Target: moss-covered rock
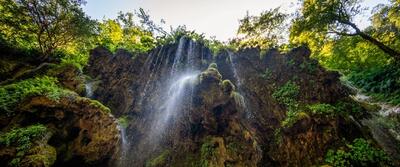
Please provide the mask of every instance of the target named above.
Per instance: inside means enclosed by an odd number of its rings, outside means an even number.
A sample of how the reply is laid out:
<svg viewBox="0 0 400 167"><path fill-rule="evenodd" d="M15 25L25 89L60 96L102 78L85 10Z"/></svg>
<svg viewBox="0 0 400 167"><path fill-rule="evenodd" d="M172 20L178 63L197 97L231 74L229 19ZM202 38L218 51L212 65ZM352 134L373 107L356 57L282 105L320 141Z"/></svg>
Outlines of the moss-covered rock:
<svg viewBox="0 0 400 167"><path fill-rule="evenodd" d="M52 166L55 162L57 157L56 149L55 148L51 146L46 144L46 145L41 144L41 146L36 146L29 150L27 154L21 161L21 167L33 167L31 166L38 167L48 167Z"/></svg>

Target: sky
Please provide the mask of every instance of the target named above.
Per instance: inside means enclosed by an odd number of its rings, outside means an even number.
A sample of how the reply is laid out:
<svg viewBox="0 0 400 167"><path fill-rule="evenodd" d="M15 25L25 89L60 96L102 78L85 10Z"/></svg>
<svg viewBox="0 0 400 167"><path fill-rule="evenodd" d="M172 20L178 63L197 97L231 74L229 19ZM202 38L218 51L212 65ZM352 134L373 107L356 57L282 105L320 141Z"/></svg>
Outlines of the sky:
<svg viewBox="0 0 400 167"><path fill-rule="evenodd" d="M280 6L284 12L293 12L298 9L296 7L297 0L87 0L87 4L83 8L86 13L94 19L101 20L105 18L115 19L119 11L128 12L132 12L141 8L148 12L153 20L159 22L162 18L166 22L165 27L169 29L170 25L174 27L181 25L185 25L190 30L194 30L199 33L204 33L206 37L214 36L219 40L225 41L231 38L235 37L237 29L239 25L239 20L245 16L247 11L251 15L256 15L266 10L278 7ZM369 11L367 14L363 15L356 19L356 23L362 28L366 27L368 24ZM364 0L363 6L372 8L374 6L388 0Z"/></svg>

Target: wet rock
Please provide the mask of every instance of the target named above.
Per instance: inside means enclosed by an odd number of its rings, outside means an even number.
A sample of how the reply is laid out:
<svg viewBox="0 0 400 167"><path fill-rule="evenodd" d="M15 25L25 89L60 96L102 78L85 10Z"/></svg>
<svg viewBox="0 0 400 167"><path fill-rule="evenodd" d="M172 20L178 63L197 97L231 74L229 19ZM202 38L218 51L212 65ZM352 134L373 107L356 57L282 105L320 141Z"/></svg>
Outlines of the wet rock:
<svg viewBox="0 0 400 167"><path fill-rule="evenodd" d="M128 115L131 120L127 129L127 138L131 142L128 159L134 160L141 166L162 156L164 166L191 166L198 164L216 166L309 166L322 164L327 150L341 144L342 138L360 137L364 135L350 118L338 115L330 117L318 116L306 111L307 105L322 103L333 105L348 98L350 91L340 83L339 74L335 72L325 71L316 61L309 58L310 52L306 47L299 47L287 53L281 53L273 48L261 56L259 49L247 49L236 52L224 51L217 55L212 56L209 50L201 44L189 40L181 39L179 43L165 45L155 49L148 54L140 55L133 55L121 51L113 54L102 48L97 48L93 52L86 70L92 78L98 78L101 83L94 93L95 98L109 106L116 115ZM145 136L154 128L150 125L163 113L165 101L170 98L166 92L171 82L176 81L175 75L187 73L183 68L201 72L193 86L193 91L188 92L180 102L182 106L182 111L177 112L178 116L168 120L162 137L157 145L150 148L149 139ZM299 93L295 100L300 107L295 110L299 117L291 128L282 126L282 122L289 117L287 107L272 96L276 90L291 81L299 87Z"/></svg>
<svg viewBox="0 0 400 167"><path fill-rule="evenodd" d="M15 116L7 118L9 121L6 127L0 127L3 129L8 129L16 125L21 126L28 126L32 124L41 124L45 125L51 134L47 140L40 142L30 150L22 161L27 166L50 166L54 163L55 166L85 165L94 166L104 166L113 158L118 148L120 140L116 121L109 113L108 109L99 103L86 98L79 97L76 93L72 93L56 101L43 96L37 96L28 98L15 109ZM0 117L6 117L4 114Z"/></svg>

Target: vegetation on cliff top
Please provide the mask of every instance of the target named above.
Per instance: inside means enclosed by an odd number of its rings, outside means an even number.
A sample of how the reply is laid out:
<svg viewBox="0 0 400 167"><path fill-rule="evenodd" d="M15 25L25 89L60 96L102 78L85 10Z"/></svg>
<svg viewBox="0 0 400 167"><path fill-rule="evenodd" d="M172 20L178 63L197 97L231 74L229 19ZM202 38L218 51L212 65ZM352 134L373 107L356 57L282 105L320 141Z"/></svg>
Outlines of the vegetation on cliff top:
<svg viewBox="0 0 400 167"><path fill-rule="evenodd" d="M0 89L0 109L2 112L2 114L6 114L11 115L14 108L17 104L26 98L36 96L43 95L53 100L59 100L63 96L68 94L68 91L61 88L57 85L58 82L56 78L46 76L42 77L38 77L25 80L15 83L9 85L1 86Z"/></svg>

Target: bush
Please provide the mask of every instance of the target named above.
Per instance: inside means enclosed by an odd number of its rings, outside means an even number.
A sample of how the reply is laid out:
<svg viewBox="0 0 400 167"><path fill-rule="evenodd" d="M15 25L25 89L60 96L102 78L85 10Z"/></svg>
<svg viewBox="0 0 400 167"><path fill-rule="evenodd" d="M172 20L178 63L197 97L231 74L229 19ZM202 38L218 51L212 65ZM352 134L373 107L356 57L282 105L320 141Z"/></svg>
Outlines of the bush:
<svg viewBox="0 0 400 167"><path fill-rule="evenodd" d="M286 119L282 122L282 126L287 127L291 127L298 120L299 104L297 101L297 98L299 94L300 87L295 83L291 81L288 81L288 82L273 93L272 95L280 104L284 104L287 108L287 115Z"/></svg>
<svg viewBox="0 0 400 167"><path fill-rule="evenodd" d="M16 146L17 153L14 159L10 162L10 166L19 166L21 159L32 146L32 141L40 139L44 137L48 131L47 128L43 125L38 124L40 125L34 125L24 128L16 128L4 134L0 135L0 145L5 146Z"/></svg>
<svg viewBox="0 0 400 167"><path fill-rule="evenodd" d="M376 100L388 102L396 105L400 104L400 68L394 64L389 66L380 68L375 68L368 70L361 71L355 72L350 73L346 78L348 80L357 87L361 88L364 92L371 96Z"/></svg>
<svg viewBox="0 0 400 167"><path fill-rule="evenodd" d="M297 103L296 98L298 97L299 93L299 86L295 83L291 81L289 81L272 94L273 97L280 103L285 105L289 108L292 107L297 106Z"/></svg>
<svg viewBox="0 0 400 167"><path fill-rule="evenodd" d="M308 110L309 108L310 110L313 114L322 115L327 115L327 116L336 114L336 110L337 111L335 107L330 104L320 103L316 104L313 104L308 106Z"/></svg>
<svg viewBox="0 0 400 167"><path fill-rule="evenodd" d="M5 112L8 114L12 113L14 107L21 101L28 97L35 96L44 95L53 100L58 100L69 91L64 90L57 85L57 79L52 77L45 76L43 77L39 77L31 79L24 80L16 83L0 87L0 111Z"/></svg>
<svg viewBox="0 0 400 167"><path fill-rule="evenodd" d="M337 150L338 151L330 150L328 151L325 160L325 162L335 167L361 166L386 166L390 164L390 160L383 150L378 149L374 147L366 140L361 138L356 138L352 144L347 144L346 148Z"/></svg>
<svg viewBox="0 0 400 167"><path fill-rule="evenodd" d="M129 124L129 120L128 116L122 116L118 118L118 124L123 128L127 128Z"/></svg>

